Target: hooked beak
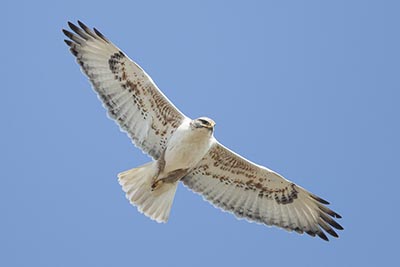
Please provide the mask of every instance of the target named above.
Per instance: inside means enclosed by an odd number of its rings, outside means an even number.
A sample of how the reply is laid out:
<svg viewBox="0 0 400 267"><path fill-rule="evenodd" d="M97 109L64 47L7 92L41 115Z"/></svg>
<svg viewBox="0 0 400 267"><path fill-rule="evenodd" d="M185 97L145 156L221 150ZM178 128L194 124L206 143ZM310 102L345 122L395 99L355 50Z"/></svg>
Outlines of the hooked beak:
<svg viewBox="0 0 400 267"><path fill-rule="evenodd" d="M210 127L208 128L214 128L215 124L216 125L215 121L211 120L213 119L208 119L210 120Z"/></svg>

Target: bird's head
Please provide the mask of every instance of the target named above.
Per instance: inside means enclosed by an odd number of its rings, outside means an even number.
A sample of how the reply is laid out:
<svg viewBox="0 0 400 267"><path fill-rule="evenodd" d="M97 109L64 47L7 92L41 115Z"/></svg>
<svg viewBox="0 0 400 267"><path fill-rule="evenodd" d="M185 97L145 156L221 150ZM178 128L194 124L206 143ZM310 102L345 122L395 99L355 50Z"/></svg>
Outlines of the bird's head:
<svg viewBox="0 0 400 267"><path fill-rule="evenodd" d="M191 122L192 127L196 129L202 128L210 130L212 133L214 128L214 127L216 123L211 119L206 117L201 117L196 119Z"/></svg>

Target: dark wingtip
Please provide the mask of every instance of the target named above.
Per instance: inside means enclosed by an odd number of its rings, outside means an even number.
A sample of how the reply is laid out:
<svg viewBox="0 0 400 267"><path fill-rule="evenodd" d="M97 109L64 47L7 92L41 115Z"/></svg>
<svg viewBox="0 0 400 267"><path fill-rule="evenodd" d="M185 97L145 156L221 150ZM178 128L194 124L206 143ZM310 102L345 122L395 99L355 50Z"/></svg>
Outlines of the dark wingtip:
<svg viewBox="0 0 400 267"><path fill-rule="evenodd" d="M334 218L338 218L338 219L342 218L342 216L325 206L326 205L320 204L318 202L318 206L321 211L333 217Z"/></svg>
<svg viewBox="0 0 400 267"><path fill-rule="evenodd" d="M65 29L62 30L63 32L68 38L73 39L73 33Z"/></svg>
<svg viewBox="0 0 400 267"><path fill-rule="evenodd" d="M72 46L73 42L69 40L66 40L65 38L64 42L70 47Z"/></svg>
<svg viewBox="0 0 400 267"><path fill-rule="evenodd" d="M104 40L104 41L109 42L107 38L99 31L95 28L93 28L93 29L96 34L97 35Z"/></svg>
<svg viewBox="0 0 400 267"><path fill-rule="evenodd" d="M339 230L343 230L343 227L333 219L325 214L323 213L321 213L320 216L324 221L333 227Z"/></svg>
<svg viewBox="0 0 400 267"><path fill-rule="evenodd" d="M79 20L77 20L77 21L80 27L81 26L83 28L87 27L84 23Z"/></svg>
<svg viewBox="0 0 400 267"><path fill-rule="evenodd" d="M72 54L76 57L78 57L78 53L76 49L71 47L70 50Z"/></svg>
<svg viewBox="0 0 400 267"><path fill-rule="evenodd" d="M71 22L69 21L68 20L68 25L71 29L76 28L77 28L77 26Z"/></svg>
<svg viewBox="0 0 400 267"><path fill-rule="evenodd" d="M79 26L87 33L92 35L90 29L83 23L79 20L77 21Z"/></svg>
<svg viewBox="0 0 400 267"><path fill-rule="evenodd" d="M332 236L336 238L340 237L339 236L333 229L329 229L325 231L327 231L327 233L328 233Z"/></svg>
<svg viewBox="0 0 400 267"><path fill-rule="evenodd" d="M88 40L89 39L87 34L80 28L74 24L69 22L68 24L71 29L82 38L86 40Z"/></svg>
<svg viewBox="0 0 400 267"><path fill-rule="evenodd" d="M307 231L304 231L309 235L315 237L316 234L314 234L316 233L310 230Z"/></svg>
<svg viewBox="0 0 400 267"><path fill-rule="evenodd" d="M322 239L329 242L329 240L327 236L321 231L316 233L318 234L317 235Z"/></svg>
<svg viewBox="0 0 400 267"><path fill-rule="evenodd" d="M340 224L333 220L330 220L328 223L333 227L339 230L344 230L344 229Z"/></svg>
<svg viewBox="0 0 400 267"><path fill-rule="evenodd" d="M327 205L331 204L329 202L324 199L321 198L313 194L310 194L311 197L317 201L323 204Z"/></svg>
<svg viewBox="0 0 400 267"><path fill-rule="evenodd" d="M337 223L336 222L335 226L332 226L339 230L344 230L344 227L341 225Z"/></svg>
<svg viewBox="0 0 400 267"><path fill-rule="evenodd" d="M88 26L87 26L82 22L79 20L77 21L79 25L83 30L85 33L92 37L96 39L99 37L94 33L93 32Z"/></svg>

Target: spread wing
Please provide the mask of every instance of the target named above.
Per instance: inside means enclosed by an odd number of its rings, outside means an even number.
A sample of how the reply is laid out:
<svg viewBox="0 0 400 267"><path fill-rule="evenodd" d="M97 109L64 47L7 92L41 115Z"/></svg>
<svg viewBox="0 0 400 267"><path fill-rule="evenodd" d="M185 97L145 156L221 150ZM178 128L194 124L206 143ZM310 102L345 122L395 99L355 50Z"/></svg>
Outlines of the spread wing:
<svg viewBox="0 0 400 267"><path fill-rule="evenodd" d="M233 213L238 217L265 224L278 226L290 231L294 230L299 233L306 233L312 236L318 235L321 239L329 241L323 230L333 236L339 237L333 228L340 230L344 229L332 218L341 218L341 216L325 206L328 202L285 179L278 174L264 167L255 164L234 153L217 142L209 149L209 151L189 175L183 178L183 183L195 192L202 194L204 198L219 208Z"/></svg>
<svg viewBox="0 0 400 267"><path fill-rule="evenodd" d="M87 75L99 97L108 111L109 116L117 122L123 131L127 133L135 145L157 160L165 147L170 136L186 117L165 97L152 80L141 68L98 31L90 29L82 23L78 21L80 28L69 22L70 27L74 33L63 29L64 34L70 39L65 41L80 65L83 72Z"/></svg>

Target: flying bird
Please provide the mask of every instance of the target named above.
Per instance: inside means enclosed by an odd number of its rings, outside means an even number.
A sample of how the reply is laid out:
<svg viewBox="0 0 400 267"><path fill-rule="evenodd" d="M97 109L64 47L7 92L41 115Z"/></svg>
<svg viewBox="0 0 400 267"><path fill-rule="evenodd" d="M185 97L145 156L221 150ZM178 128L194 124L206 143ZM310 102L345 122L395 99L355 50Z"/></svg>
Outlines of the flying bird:
<svg viewBox="0 0 400 267"><path fill-rule="evenodd" d="M343 230L342 226L335 221L340 215L327 207L328 202L283 177L279 174L265 167L256 164L231 151L216 140L213 135L215 123L212 119L205 117L190 119L177 109L158 88L145 71L95 28L92 30L78 20L79 27L68 21L71 31L63 30L64 34L69 38L65 41L83 71L88 77L109 115L131 139L136 146L153 158L151 162L118 174L118 180L130 203L147 216L158 222L167 222L177 187L180 181L192 190L200 194L212 204L241 218L258 223L277 226L287 230L319 237L327 241L326 232L334 237L339 237L334 229Z"/></svg>

